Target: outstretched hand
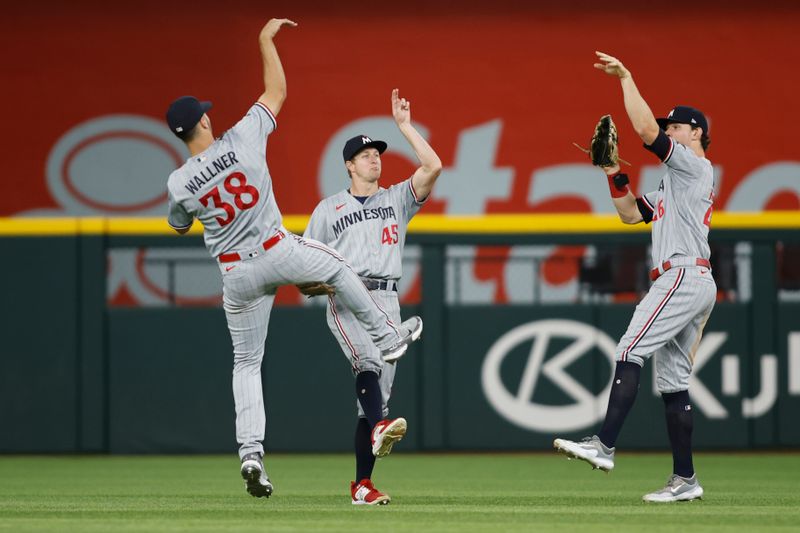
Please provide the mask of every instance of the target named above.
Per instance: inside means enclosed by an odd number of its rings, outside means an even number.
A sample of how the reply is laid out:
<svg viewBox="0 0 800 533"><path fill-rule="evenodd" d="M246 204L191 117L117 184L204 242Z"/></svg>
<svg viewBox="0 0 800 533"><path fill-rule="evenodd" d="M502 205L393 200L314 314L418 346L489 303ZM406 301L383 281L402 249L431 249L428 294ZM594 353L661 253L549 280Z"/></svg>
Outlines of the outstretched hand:
<svg viewBox="0 0 800 533"><path fill-rule="evenodd" d="M393 116L398 126L406 123L410 123L410 108L411 102L403 98L399 98L399 89L395 88L392 92L391 99Z"/></svg>
<svg viewBox="0 0 800 533"><path fill-rule="evenodd" d="M606 74L623 79L630 77L630 72L625 67L619 59L602 52L596 51L595 53L601 62L602 63L594 63L594 67L605 72Z"/></svg>
<svg viewBox="0 0 800 533"><path fill-rule="evenodd" d="M296 27L297 23L288 19L270 19L265 26L261 29L260 37L263 38L272 39L284 25L288 25L292 27Z"/></svg>

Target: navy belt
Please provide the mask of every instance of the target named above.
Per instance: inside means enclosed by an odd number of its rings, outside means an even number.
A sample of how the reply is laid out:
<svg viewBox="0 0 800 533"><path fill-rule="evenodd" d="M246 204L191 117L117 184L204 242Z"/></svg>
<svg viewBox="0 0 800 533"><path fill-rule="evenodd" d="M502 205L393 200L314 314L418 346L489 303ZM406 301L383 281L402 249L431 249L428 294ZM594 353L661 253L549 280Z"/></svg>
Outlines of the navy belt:
<svg viewBox="0 0 800 533"><path fill-rule="evenodd" d="M398 284L396 280L383 280L367 278L361 278L361 280L364 284L367 289L371 291L376 290L385 290L397 292L398 290Z"/></svg>

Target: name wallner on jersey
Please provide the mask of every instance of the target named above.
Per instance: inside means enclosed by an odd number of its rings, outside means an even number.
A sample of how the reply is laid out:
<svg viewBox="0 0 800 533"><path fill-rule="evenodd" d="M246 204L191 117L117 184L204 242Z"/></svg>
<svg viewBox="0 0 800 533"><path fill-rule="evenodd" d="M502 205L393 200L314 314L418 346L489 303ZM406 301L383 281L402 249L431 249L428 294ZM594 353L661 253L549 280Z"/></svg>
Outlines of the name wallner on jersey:
<svg viewBox="0 0 800 533"><path fill-rule="evenodd" d="M208 164L205 169L200 171L199 175L195 175L185 184L185 188L194 195L204 184L209 182L210 180L221 172L229 168L239 162L234 151L230 151Z"/></svg>
<svg viewBox="0 0 800 533"><path fill-rule="evenodd" d="M394 208L392 206L388 207L383 207L364 209L346 214L337 219L332 227L336 239L343 231L351 225L369 220L380 219L385 220L390 218L397 220Z"/></svg>

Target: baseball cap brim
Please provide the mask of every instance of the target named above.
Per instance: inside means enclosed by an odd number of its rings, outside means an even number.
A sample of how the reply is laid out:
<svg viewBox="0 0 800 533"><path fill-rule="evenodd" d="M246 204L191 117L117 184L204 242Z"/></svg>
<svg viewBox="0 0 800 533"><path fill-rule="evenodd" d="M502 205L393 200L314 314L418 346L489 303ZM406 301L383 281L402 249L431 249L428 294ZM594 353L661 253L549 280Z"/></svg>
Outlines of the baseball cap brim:
<svg viewBox="0 0 800 533"><path fill-rule="evenodd" d="M368 148L373 148L377 149L380 154L384 153L388 146L386 142L378 140L375 140L368 143L359 145L350 155L345 157L345 160L349 161L359 153Z"/></svg>
<svg viewBox="0 0 800 533"><path fill-rule="evenodd" d="M698 127L703 128L703 124L693 123L689 121L683 120L677 120L669 118L657 118L656 121L660 128L662 130L666 131L667 126L672 123L687 124L693 127ZM707 135L709 132L704 130Z"/></svg>
<svg viewBox="0 0 800 533"><path fill-rule="evenodd" d="M678 120L674 120L669 118L657 118L656 121L660 128L660 129L665 130L670 123L682 123L689 124L689 122L682 121Z"/></svg>

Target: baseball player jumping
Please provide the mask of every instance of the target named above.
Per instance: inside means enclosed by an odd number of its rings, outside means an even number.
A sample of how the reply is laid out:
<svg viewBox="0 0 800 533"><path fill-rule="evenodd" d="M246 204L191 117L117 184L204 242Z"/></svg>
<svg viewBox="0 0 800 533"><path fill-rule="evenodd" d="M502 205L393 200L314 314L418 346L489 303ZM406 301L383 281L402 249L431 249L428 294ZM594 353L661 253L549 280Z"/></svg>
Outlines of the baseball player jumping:
<svg viewBox="0 0 800 533"><path fill-rule="evenodd" d="M351 181L349 188L322 200L314 210L304 236L318 240L334 248L348 260L372 295L396 323L400 321L398 282L402 274L402 258L408 224L429 195L442 167L439 157L411 123L410 101L399 97L399 90L393 89L391 96L392 112L398 127L415 152L420 165L411 177L386 189L379 187L381 172L381 154L388 148L385 142L359 135L348 140L343 148L343 159ZM351 496L353 505L379 505L389 503L390 497L374 488L371 479L375 458L388 454L393 443L405 434L406 422L404 418L386 419L396 365L384 363L376 346L361 324L337 296L330 295L327 312L328 325L350 363L355 376L358 417L355 434L356 481L351 482Z"/></svg>
<svg viewBox="0 0 800 533"><path fill-rule="evenodd" d="M626 111L634 128L646 145L666 166L666 172L657 190L636 199L629 189L627 176L621 174L619 164L604 166L613 202L622 221L627 224L652 223L652 286L637 307L627 330L617 346L617 362L605 420L598 435L585 438L580 442L555 438L554 447L572 457L586 461L596 468L609 471L614 468L615 444L624 421L635 400L639 386L641 366L649 357L655 356L658 389L664 402L667 428L673 455L673 473L664 488L643 496L649 502L687 501L702 498L704 492L696 476L692 460L691 438L693 423L688 387L694 359L703 329L715 303L716 285L710 271L708 236L713 204L713 164L704 156L710 142L708 123L704 115L695 108L676 106L666 118L656 119L640 94L630 73L619 60L598 51L596 68L620 79Z"/></svg>
<svg viewBox="0 0 800 533"><path fill-rule="evenodd" d="M208 112L212 105L189 96L180 97L171 104L166 114L167 125L188 147L191 157L168 177L169 210L168 222L179 234L187 233L196 217L203 224L206 247L218 263L223 283L223 304L234 350L233 387L236 415L236 437L240 446L241 472L248 492L255 497L268 497L274 491L263 466L265 423L261 370L269 319L277 288L282 285L310 282L324 282L334 287L341 303L360 324L385 358L395 361L420 334L422 321L415 317L397 327L388 313L378 306L357 275L336 252L319 242L293 235L282 226L282 218L273 193L271 179L266 163L266 139L277 127L276 118L286 97L286 79L273 39L283 26L297 26L289 19L272 19L260 30L259 41L263 65L264 91L240 121L218 139L214 139Z"/></svg>

